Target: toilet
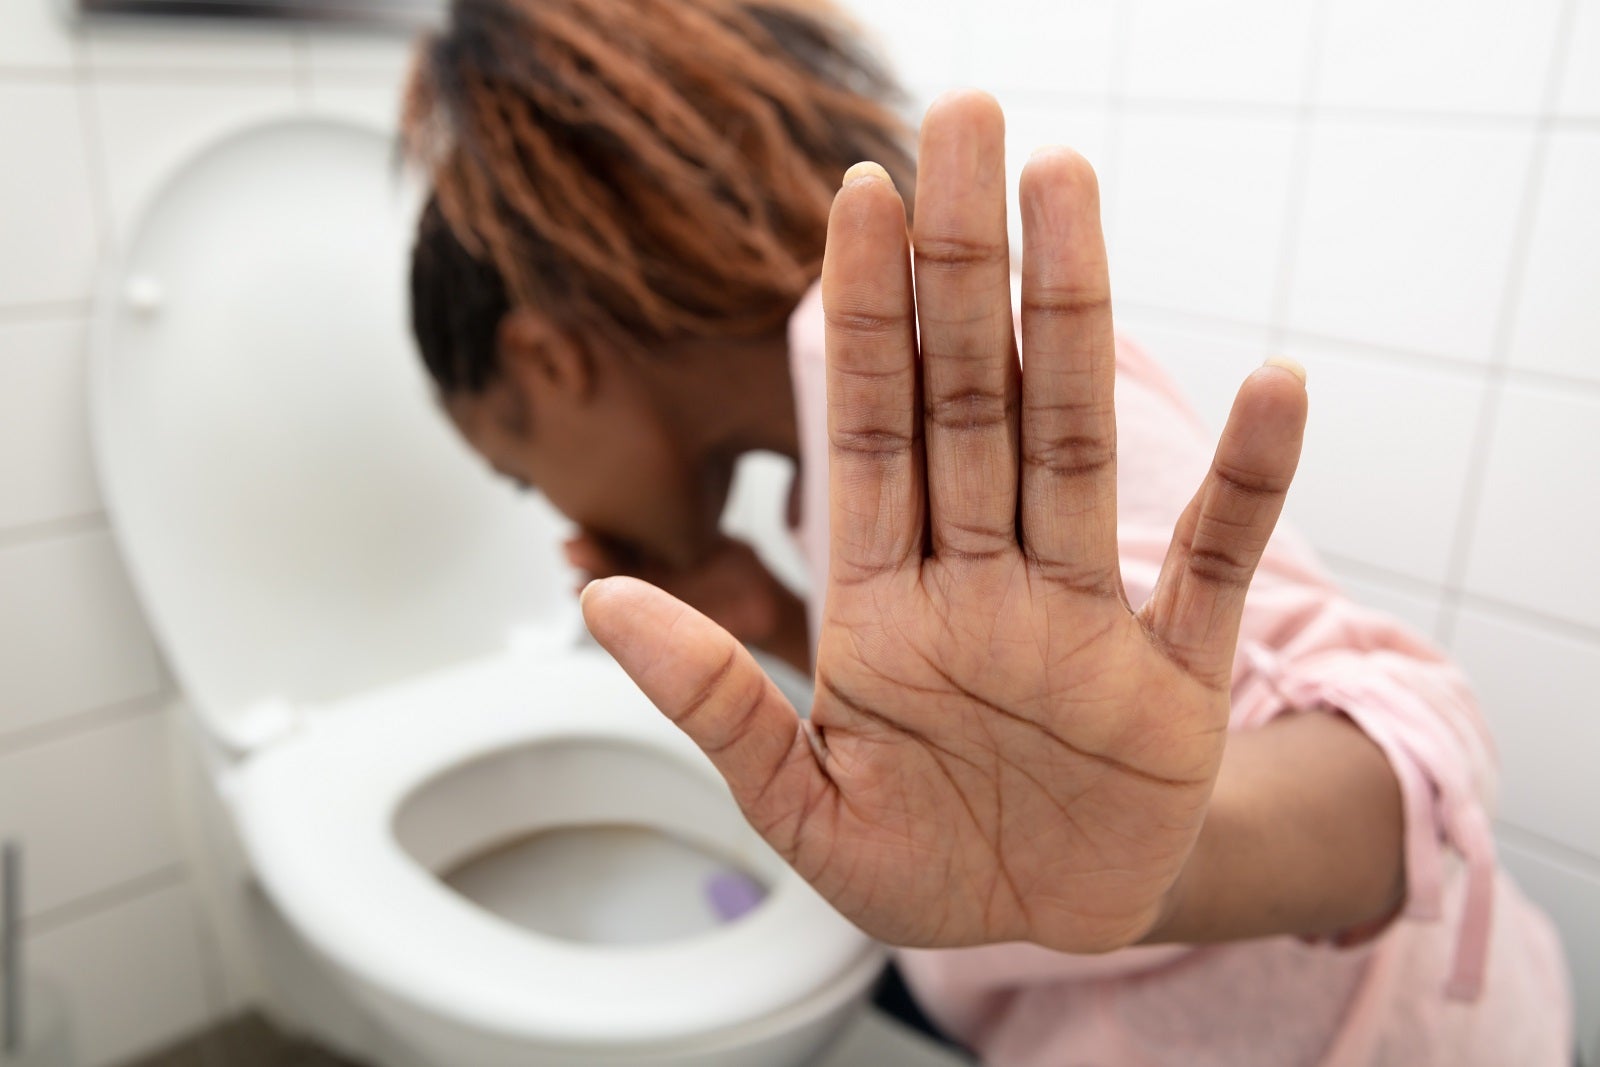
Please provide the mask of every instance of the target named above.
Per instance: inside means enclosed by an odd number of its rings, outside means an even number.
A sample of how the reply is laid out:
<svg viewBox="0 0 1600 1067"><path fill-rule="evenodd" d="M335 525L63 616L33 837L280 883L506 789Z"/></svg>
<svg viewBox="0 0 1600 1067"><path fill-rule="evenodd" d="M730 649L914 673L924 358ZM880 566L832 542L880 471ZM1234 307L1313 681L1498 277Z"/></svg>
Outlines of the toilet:
<svg viewBox="0 0 1600 1067"><path fill-rule="evenodd" d="M407 333L404 283L413 208L385 133L350 123L295 117L242 130L194 155L146 206L98 291L90 362L90 420L102 489L124 563L181 692L180 713L219 811L249 890L279 919L311 967L382 1039L354 1051L388 1067L638 1064L780 1067L810 1062L857 1012L883 963L883 952L794 875L746 824L711 765L585 637L557 546L567 527L545 504L493 480L439 416ZM717 885L744 894L737 908L718 903Z"/></svg>

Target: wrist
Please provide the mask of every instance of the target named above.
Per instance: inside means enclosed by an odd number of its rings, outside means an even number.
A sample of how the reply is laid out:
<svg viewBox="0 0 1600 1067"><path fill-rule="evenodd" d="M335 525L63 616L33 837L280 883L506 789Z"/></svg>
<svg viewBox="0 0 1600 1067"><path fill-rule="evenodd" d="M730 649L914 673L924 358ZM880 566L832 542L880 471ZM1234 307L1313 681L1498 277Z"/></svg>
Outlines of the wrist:
<svg viewBox="0 0 1600 1067"><path fill-rule="evenodd" d="M1203 900L1209 871L1214 868L1214 856L1222 849L1219 840L1224 834L1229 814L1219 808L1215 793L1208 806L1200 831L1188 856L1159 902L1153 921L1145 933L1136 943L1144 945L1182 943L1207 940L1196 926L1198 910L1197 902Z"/></svg>

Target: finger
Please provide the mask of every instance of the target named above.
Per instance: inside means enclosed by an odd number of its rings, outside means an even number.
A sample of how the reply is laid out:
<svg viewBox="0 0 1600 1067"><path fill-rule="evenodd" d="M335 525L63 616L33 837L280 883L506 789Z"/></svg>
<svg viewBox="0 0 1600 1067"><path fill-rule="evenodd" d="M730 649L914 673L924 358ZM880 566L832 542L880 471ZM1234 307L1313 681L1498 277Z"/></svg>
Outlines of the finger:
<svg viewBox="0 0 1600 1067"><path fill-rule="evenodd" d="M830 573L834 589L921 559L924 492L921 427L917 406L916 334L904 206L887 175L877 164L861 163L850 169L831 210L822 277L822 295L826 325L831 550Z"/></svg>
<svg viewBox="0 0 1600 1067"><path fill-rule="evenodd" d="M1178 524L1155 591L1143 612L1147 626L1181 664L1199 679L1218 688L1228 687L1245 596L1259 561L1279 517L1300 456L1307 411L1303 369L1288 360L1269 360L1268 365L1254 372L1241 387L1220 440L1212 468Z"/></svg>
<svg viewBox="0 0 1600 1067"><path fill-rule="evenodd" d="M1097 595L1122 596L1117 546L1116 430L1113 398L1115 355L1107 259L1101 228L1098 184L1092 167L1082 156L1064 147L1038 151L1024 168L1020 183L1024 241L1021 323L1024 358L1021 409L1021 538L1028 554L1045 577Z"/></svg>
<svg viewBox="0 0 1600 1067"><path fill-rule="evenodd" d="M964 91L944 95L928 111L922 128L915 216L912 236L925 403L930 529L935 554L988 557L1016 545L1018 369L1011 301L1011 274L1007 233L1004 122L999 105L985 93Z"/></svg>
<svg viewBox="0 0 1600 1067"><path fill-rule="evenodd" d="M571 566L592 575L599 576L612 573L616 570L610 557L597 543L586 537L576 537L565 542L564 547L566 558Z"/></svg>
<svg viewBox="0 0 1600 1067"><path fill-rule="evenodd" d="M704 751L725 779L748 820L782 856L793 861L803 837L806 814L819 811L818 796L831 789L795 710L737 640L702 614L647 583L626 577L599 580L586 588L580 603L591 634L618 662L651 701Z"/></svg>

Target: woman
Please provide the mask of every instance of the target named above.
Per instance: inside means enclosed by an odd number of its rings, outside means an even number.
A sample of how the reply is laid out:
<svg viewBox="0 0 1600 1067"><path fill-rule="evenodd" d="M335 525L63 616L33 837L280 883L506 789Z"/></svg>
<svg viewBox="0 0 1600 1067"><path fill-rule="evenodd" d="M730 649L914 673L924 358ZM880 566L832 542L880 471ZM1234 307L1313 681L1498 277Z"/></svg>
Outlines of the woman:
<svg viewBox="0 0 1600 1067"><path fill-rule="evenodd" d="M879 75L826 8L782 0L464 0L420 55L406 116L409 149L434 181L413 261L415 329L450 419L498 471L541 490L584 529L571 555L589 573L644 575L591 585L583 605L592 630L666 713L710 753L752 822L846 916L894 945L917 999L942 1027L989 1062L1005 1064L1562 1063L1569 1045L1566 995L1551 929L1496 869L1483 806L1491 773L1488 741L1463 679L1441 655L1394 623L1346 602L1292 535L1270 538L1298 457L1306 407L1303 370L1281 361L1250 376L1209 465L1198 426L1167 378L1134 345L1114 340L1093 173L1069 150L1044 151L1024 171L1020 366L1005 231L1002 120L994 101L974 92L942 98L924 121L914 178ZM734 460L754 448L790 455L800 470L791 510L816 574L817 602L804 606L716 528ZM817 702L808 728L763 677L735 637L816 670Z"/></svg>

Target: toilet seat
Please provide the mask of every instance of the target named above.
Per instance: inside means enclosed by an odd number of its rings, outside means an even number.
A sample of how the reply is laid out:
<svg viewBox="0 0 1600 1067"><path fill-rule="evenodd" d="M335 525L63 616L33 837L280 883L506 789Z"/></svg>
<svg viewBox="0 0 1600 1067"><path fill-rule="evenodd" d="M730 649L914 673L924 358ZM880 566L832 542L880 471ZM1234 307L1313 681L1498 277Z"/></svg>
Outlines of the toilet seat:
<svg viewBox="0 0 1600 1067"><path fill-rule="evenodd" d="M149 621L207 740L257 880L309 946L356 980L347 984L397 1033L422 1041L406 1024L429 1014L478 1033L525 1040L527 1049L576 1051L570 1062L650 1062L689 1049L676 1063L736 1062L700 1053L827 1023L869 984L883 953L758 843L705 757L657 712L607 656L573 648L578 616L557 547L567 527L543 501L498 484L441 419L405 328L404 267L413 214L396 194L389 138L354 124L295 117L244 130L204 150L157 194L97 294L89 366L90 416L97 469L119 548ZM675 827L736 839L773 889L756 911L702 936L640 946L579 945L541 936L490 914L448 887L396 837L406 798L463 762L563 738L630 746L704 785L704 807L674 813ZM651 822L648 807L613 789L572 790L574 806L548 816L582 820L615 801L615 820ZM489 1061L440 1051L434 1061L454 1065ZM525 1063L520 1046L495 1063Z"/></svg>
<svg viewBox="0 0 1600 1067"><path fill-rule="evenodd" d="M96 298L89 361L90 418L97 473L124 563L167 659L211 739L238 755L272 739L287 707L317 706L428 670L496 653L522 632L572 629L577 615L557 546L566 525L542 499L499 482L442 418L407 327L406 273L416 202L396 173L391 135L351 122L292 116L241 130L203 149L158 190L104 273Z"/></svg>
<svg viewBox="0 0 1600 1067"><path fill-rule="evenodd" d="M583 739L637 746L704 779L710 804L695 819L734 819L741 826L716 828L758 842L727 799L725 785L694 744L666 722L608 657L584 650L556 658L502 656L356 698L309 717L303 734L283 739L239 769L233 790L244 838L266 886L294 924L335 963L398 998L490 1032L525 1037L545 1047L668 1046L675 1042L703 1041L801 1002L863 966L875 967L883 953L763 846L744 857L771 879L771 894L753 913L702 936L641 946L578 945L513 926L459 896L403 850L391 827L407 796L437 774L475 758L523 743ZM623 799L608 817L628 822L642 814L637 801ZM382 760L361 759L381 745Z"/></svg>

